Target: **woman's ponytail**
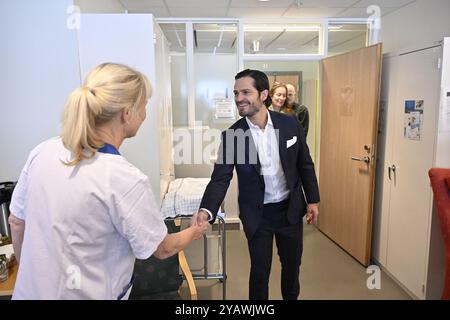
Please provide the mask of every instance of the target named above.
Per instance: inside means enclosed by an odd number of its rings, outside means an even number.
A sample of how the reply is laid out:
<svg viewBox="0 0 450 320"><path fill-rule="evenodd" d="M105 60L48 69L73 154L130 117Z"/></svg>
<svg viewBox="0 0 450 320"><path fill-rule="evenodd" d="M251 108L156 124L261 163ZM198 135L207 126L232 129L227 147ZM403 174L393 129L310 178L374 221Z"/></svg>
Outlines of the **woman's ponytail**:
<svg viewBox="0 0 450 320"><path fill-rule="evenodd" d="M151 95L151 87L146 77L141 73L125 65L112 63L99 64L88 76L83 87L78 88L71 93L65 106L62 118L62 141L65 147L72 152L73 156L71 161L65 162L66 165L74 166L84 159L92 158L97 150L103 146L104 142L100 140L96 131L96 126L110 121L120 112L125 108L134 109L148 99Z"/></svg>
<svg viewBox="0 0 450 320"><path fill-rule="evenodd" d="M62 136L62 140L65 147L73 152L73 159L65 164L72 166L77 164L83 159L91 158L95 154L96 150L102 146L102 142L97 137L95 130L95 114L91 111L97 109L98 104L92 96L92 92L87 87L80 87L71 93L67 102L63 113L62 124L63 129Z"/></svg>

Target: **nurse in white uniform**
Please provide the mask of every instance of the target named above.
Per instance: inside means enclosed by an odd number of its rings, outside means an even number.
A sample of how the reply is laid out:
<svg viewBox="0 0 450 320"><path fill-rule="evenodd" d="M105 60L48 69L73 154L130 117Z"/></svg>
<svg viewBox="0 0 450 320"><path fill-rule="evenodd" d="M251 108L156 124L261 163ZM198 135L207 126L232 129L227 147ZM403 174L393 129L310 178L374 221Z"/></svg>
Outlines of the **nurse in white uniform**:
<svg viewBox="0 0 450 320"><path fill-rule="evenodd" d="M126 299L131 289L135 258L146 259L153 254L159 258L165 258L177 253L192 241L201 237L206 230L207 224L192 226L178 233L168 234L162 215L152 193L148 177L121 156L119 150L124 139L135 135L146 116L146 105L151 93L151 87L143 74L124 65L107 63L99 66L89 74L83 86L72 92L65 106L62 124L62 136L45 141L32 150L23 169L12 198L10 220L14 250L20 264L13 299Z"/></svg>

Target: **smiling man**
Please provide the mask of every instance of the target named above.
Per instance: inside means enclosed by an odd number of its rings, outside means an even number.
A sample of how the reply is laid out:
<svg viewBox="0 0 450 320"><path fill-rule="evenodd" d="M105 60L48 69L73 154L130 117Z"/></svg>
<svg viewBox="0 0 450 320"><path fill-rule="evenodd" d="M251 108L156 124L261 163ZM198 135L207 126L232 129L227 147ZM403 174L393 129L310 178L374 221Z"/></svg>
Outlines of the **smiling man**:
<svg viewBox="0 0 450 320"><path fill-rule="evenodd" d="M206 189L196 218L200 224L208 220L212 223L224 198L235 168L238 176L240 216L248 242L251 264L249 287L249 299L268 300L268 286L272 257L273 238L275 238L282 267L281 286L283 299L297 299L300 291L299 274L302 252L303 225L302 218L306 213L306 223L315 223L318 215L319 192L314 168L305 139L304 131L295 117L267 110L264 104L269 92L269 82L267 77L262 71L246 69L235 76L234 97L241 118L222 134L222 140L211 180Z"/></svg>

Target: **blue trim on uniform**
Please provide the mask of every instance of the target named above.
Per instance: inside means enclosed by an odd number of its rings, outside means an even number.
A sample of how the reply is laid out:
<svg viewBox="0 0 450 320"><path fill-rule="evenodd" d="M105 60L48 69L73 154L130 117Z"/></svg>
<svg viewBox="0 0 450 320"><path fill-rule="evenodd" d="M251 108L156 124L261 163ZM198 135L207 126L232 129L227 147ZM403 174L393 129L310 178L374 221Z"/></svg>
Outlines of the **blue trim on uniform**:
<svg viewBox="0 0 450 320"><path fill-rule="evenodd" d="M118 155L120 155L119 151L112 145L107 143L105 143L103 147L100 148L96 151L103 153Z"/></svg>
<svg viewBox="0 0 450 320"><path fill-rule="evenodd" d="M133 285L134 279L134 274L133 274L129 283L124 287L122 292L121 292L117 298L117 300L122 300L122 298L126 295L128 291L131 287Z"/></svg>

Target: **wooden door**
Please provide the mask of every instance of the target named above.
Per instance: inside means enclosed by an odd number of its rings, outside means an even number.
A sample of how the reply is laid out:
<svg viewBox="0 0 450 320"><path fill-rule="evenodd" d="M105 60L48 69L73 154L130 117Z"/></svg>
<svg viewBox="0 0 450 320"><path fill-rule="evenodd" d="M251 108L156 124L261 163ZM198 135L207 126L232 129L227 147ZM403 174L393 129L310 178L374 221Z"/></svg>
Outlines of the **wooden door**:
<svg viewBox="0 0 450 320"><path fill-rule="evenodd" d="M361 263L365 266L369 265L371 245L372 215L375 169L375 156L377 132L380 78L382 48L380 44L324 59L321 63L322 89L319 183L321 196L320 213L318 224L319 229Z"/></svg>

